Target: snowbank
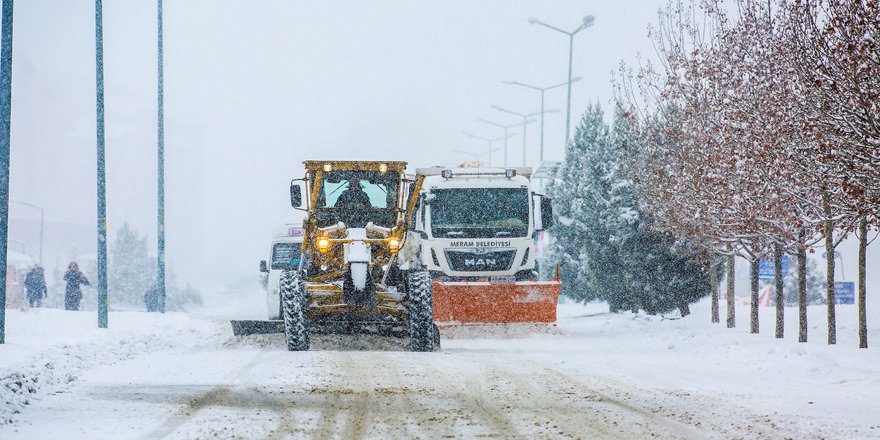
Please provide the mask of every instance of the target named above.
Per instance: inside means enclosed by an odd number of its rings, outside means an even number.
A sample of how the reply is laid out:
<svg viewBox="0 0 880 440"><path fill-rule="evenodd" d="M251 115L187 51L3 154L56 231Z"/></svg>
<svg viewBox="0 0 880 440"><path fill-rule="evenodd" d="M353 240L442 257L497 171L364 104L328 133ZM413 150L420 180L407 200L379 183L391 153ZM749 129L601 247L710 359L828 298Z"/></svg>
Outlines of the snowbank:
<svg viewBox="0 0 880 440"><path fill-rule="evenodd" d="M33 399L64 390L67 384L74 382L81 373L96 366L110 364L158 350L198 345L204 343L215 344L227 336L217 323L178 313L165 315L133 312L110 312L108 329L97 329L97 318L94 312L72 312L55 309L36 308L25 311L7 309L6 321L6 344L0 345L0 425L12 422L14 415L22 411Z"/></svg>

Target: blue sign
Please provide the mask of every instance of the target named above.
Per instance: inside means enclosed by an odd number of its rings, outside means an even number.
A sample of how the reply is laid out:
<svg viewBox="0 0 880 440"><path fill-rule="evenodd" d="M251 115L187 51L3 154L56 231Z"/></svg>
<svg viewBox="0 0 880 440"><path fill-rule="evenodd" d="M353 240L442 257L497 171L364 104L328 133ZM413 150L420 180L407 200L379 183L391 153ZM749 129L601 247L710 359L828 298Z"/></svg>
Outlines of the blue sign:
<svg viewBox="0 0 880 440"><path fill-rule="evenodd" d="M834 282L834 295L836 304L848 304L850 305L855 303L855 283L850 281L843 282Z"/></svg>
<svg viewBox="0 0 880 440"><path fill-rule="evenodd" d="M760 260L758 267L758 279L775 279L775 268L773 260ZM789 258L788 255L782 255L781 264L782 262L782 271L783 277L788 271Z"/></svg>

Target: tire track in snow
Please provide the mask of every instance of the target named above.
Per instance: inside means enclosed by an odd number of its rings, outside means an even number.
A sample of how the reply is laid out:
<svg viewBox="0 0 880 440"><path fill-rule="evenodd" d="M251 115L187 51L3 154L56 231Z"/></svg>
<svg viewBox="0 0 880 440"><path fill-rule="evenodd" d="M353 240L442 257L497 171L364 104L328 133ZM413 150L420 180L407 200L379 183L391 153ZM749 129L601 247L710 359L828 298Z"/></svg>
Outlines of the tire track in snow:
<svg viewBox="0 0 880 440"><path fill-rule="evenodd" d="M634 436L621 432L613 422L608 421L608 411L602 408L597 408L595 402L601 398L593 393L577 394L559 391L557 384L545 380L531 368L522 368L523 359L516 360L492 359L485 363L490 372L488 376L488 382L499 395L499 399L506 399L510 413L522 413L523 418L528 421L528 427L541 432L530 432L529 435L551 438L582 438L586 435L592 438L629 440Z"/></svg>
<svg viewBox="0 0 880 440"><path fill-rule="evenodd" d="M371 411L371 396L368 390L370 378L363 373L364 365L360 368L354 367L357 363L352 354L340 351L337 358L332 358L334 365L323 366L330 371L327 376L332 379L328 384L316 384L304 389L286 390L293 395L284 405L281 417L270 438L277 439L285 438L295 433L299 433L310 438L363 438L369 427ZM308 415L315 415L316 423L312 427Z"/></svg>
<svg viewBox="0 0 880 440"><path fill-rule="evenodd" d="M704 396L701 402L694 402L695 397L688 393L667 392L630 388L618 381L608 380L614 387L609 386L610 391L601 391L586 384L580 379L560 369L544 366L546 372L577 387L598 393L606 402L619 408L641 416L679 435L675 438L696 439L730 438L743 439L824 438L821 434L799 432L794 426L794 433L784 431L784 421L775 422L765 414L756 414L738 405L731 407L725 401ZM651 408L628 402L626 398L622 399L610 396L616 391L627 396L633 394L638 395L652 402ZM702 406L699 410L693 410L694 404Z"/></svg>
<svg viewBox="0 0 880 440"><path fill-rule="evenodd" d="M226 385L219 385L206 392L191 399L184 408L180 409L169 417L163 424L142 436L145 440L163 438L167 437L196 417L201 410L211 406L228 406L231 399L242 400L241 393L235 393L233 389ZM236 378L242 378L261 362L261 356L258 352L244 365L232 371L221 379L221 383L230 383ZM251 388L251 392L263 393L255 388ZM268 402L268 399L260 399ZM246 375L250 379L250 374Z"/></svg>
<svg viewBox="0 0 880 440"><path fill-rule="evenodd" d="M679 438L700 440L712 438L694 427L670 417L660 415L650 410L613 397L584 383L580 380L563 371L541 364L536 361L530 361L545 374L554 377L555 381L545 381L549 384L555 383L559 384L566 383L575 388L598 397L597 402L606 404L624 411L627 415L642 419L649 423L639 423L647 432L654 436L661 436L665 433L657 432L656 427L659 426L663 428L674 438Z"/></svg>

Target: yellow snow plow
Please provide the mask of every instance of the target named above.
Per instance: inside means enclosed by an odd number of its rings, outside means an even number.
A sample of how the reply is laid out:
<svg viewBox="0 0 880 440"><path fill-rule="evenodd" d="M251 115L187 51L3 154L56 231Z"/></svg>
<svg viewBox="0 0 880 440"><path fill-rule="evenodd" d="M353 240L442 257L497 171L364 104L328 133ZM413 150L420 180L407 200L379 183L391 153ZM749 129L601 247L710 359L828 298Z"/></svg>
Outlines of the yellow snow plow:
<svg viewBox="0 0 880 440"><path fill-rule="evenodd" d="M304 161L306 174L301 183L291 183L291 204L306 211L300 267L284 271L280 280L281 311L287 349L293 351L309 350L311 333L372 334L409 338L412 351L433 351L439 344L439 334L433 322L432 305L432 286L429 273L417 265L401 265L399 255L412 210L411 204L407 204L411 181L406 179L406 162L350 161ZM303 201L303 187L307 196Z"/></svg>

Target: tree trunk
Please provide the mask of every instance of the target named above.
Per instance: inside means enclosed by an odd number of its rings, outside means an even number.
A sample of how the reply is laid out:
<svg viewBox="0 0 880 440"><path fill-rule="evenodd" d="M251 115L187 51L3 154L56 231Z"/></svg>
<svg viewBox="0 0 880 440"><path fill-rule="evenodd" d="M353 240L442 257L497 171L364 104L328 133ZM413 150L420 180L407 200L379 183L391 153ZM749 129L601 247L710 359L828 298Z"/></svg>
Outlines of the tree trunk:
<svg viewBox="0 0 880 440"><path fill-rule="evenodd" d="M866 257L867 235L867 216L862 216L859 221L858 232L859 243L858 260L858 320L859 348L868 348L866 316Z"/></svg>
<svg viewBox="0 0 880 440"><path fill-rule="evenodd" d="M679 307L680 313L682 318L683 317L687 316L691 313L690 311L688 302L684 302L679 305Z"/></svg>
<svg viewBox="0 0 880 440"><path fill-rule="evenodd" d="M825 232L826 270L826 292L827 310L828 344L832 345L836 344L836 314L834 298L834 269L835 265L833 236L834 230L833 220L831 218L831 210L827 195L825 195L824 200L826 218L825 223Z"/></svg>
<svg viewBox="0 0 880 440"><path fill-rule="evenodd" d="M784 338L784 294L783 289L782 258L783 254L781 244L776 243L774 247L774 262L775 282L776 304L776 325L775 338Z"/></svg>
<svg viewBox="0 0 880 440"><path fill-rule="evenodd" d="M751 299L750 310L750 333L755 334L759 333L759 309L758 311L759 303L759 259L755 258L750 263L751 267L750 280Z"/></svg>
<svg viewBox="0 0 880 440"><path fill-rule="evenodd" d="M728 246L728 250L730 253L727 258L726 284L727 298L727 328L735 328L735 295L734 291L735 285L735 256L732 251L732 247Z"/></svg>
<svg viewBox="0 0 880 440"><path fill-rule="evenodd" d="M807 291L806 280L806 263L807 255L805 246L802 244L805 242L806 232L802 230L799 239L799 245L797 254L798 274L798 296L799 318L799 342L806 343L808 338L807 305L806 289Z"/></svg>
<svg viewBox="0 0 880 440"><path fill-rule="evenodd" d="M717 257L714 254L711 258L711 262L709 266L710 273L711 295L711 323L720 323L719 306L719 286L718 271L717 271L719 262Z"/></svg>

